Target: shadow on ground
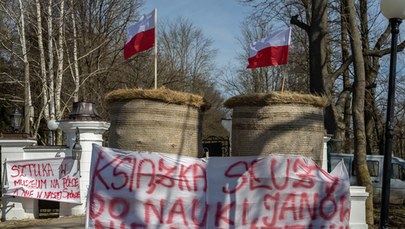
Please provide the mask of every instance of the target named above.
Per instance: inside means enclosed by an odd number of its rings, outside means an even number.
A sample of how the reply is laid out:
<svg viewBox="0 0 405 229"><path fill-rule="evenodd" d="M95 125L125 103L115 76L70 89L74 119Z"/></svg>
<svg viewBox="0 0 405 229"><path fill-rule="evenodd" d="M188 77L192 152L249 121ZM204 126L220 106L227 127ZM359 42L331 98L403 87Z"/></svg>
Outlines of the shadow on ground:
<svg viewBox="0 0 405 229"><path fill-rule="evenodd" d="M21 229L25 228L36 229L47 229L45 228L54 229L81 229L85 228L85 216L73 216L71 217L64 217L49 219L40 219L18 220L9 220L4 222L0 222L0 228L5 229L12 229L16 228Z"/></svg>

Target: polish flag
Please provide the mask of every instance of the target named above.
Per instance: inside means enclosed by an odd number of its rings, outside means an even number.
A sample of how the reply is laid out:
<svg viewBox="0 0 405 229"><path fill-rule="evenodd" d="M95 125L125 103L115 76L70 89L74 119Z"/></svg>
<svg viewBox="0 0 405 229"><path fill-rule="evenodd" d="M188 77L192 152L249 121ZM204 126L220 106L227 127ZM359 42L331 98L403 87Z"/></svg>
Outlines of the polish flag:
<svg viewBox="0 0 405 229"><path fill-rule="evenodd" d="M247 68L255 68L269 66L279 65L283 65L287 63L290 43L291 33L291 28L287 28L289 29L284 29L273 33L269 36L259 41L253 43L250 47L248 62L249 62Z"/></svg>
<svg viewBox="0 0 405 229"><path fill-rule="evenodd" d="M141 17L139 22L135 24L130 26L127 30L127 41L124 47L124 56L125 60L129 58L136 53L144 51L153 47L155 43L155 10L148 14Z"/></svg>

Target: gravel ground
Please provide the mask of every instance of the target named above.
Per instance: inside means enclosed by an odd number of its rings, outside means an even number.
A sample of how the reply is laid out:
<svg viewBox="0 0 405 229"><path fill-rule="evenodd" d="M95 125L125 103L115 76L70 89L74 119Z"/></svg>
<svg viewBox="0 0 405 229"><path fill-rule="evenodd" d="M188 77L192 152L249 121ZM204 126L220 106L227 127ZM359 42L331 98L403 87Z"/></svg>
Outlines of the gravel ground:
<svg viewBox="0 0 405 229"><path fill-rule="evenodd" d="M0 228L3 229L22 229L27 228L34 229L47 229L45 228L54 229L81 229L85 228L85 216L75 216L73 217L63 217L51 219L45 219L15 220L11 220L3 222L0 222ZM391 205L389 211L389 217L390 229L399 228L405 228L405 205ZM378 228L380 213L380 206L375 206L375 228Z"/></svg>
<svg viewBox="0 0 405 229"><path fill-rule="evenodd" d="M73 216L71 217L64 217L49 219L40 219L18 220L9 220L4 222L0 222L0 228L3 229L21 229L25 228L36 229L43 229L47 228L52 229L81 229L85 228L85 216Z"/></svg>

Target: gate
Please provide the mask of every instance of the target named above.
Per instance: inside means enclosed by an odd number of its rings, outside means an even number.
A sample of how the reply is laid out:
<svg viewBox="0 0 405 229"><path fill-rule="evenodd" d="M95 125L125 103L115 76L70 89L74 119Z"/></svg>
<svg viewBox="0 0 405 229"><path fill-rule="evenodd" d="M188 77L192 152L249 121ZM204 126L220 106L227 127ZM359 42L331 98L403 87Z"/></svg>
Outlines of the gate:
<svg viewBox="0 0 405 229"><path fill-rule="evenodd" d="M203 144L203 147L205 155L203 156L207 156L207 152L209 157L226 157L230 156L230 150L229 137L225 138L220 136L210 136L202 140Z"/></svg>

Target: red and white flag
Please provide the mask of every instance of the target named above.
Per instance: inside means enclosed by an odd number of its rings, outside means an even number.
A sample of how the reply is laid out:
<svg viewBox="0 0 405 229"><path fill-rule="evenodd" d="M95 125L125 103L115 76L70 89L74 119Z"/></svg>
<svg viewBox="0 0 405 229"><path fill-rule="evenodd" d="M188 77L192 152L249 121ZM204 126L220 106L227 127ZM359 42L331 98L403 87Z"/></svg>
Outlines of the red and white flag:
<svg viewBox="0 0 405 229"><path fill-rule="evenodd" d="M267 37L259 41L253 43L250 47L249 56L248 60L249 64L246 68L255 68L268 66L279 65L283 65L287 63L290 43L291 33L291 28L280 30L271 34Z"/></svg>
<svg viewBox="0 0 405 229"><path fill-rule="evenodd" d="M144 51L151 48L155 45L155 9L151 13L144 15L140 18L139 22L135 24L130 26L127 30L127 41L124 47L124 58L127 59L136 53Z"/></svg>

